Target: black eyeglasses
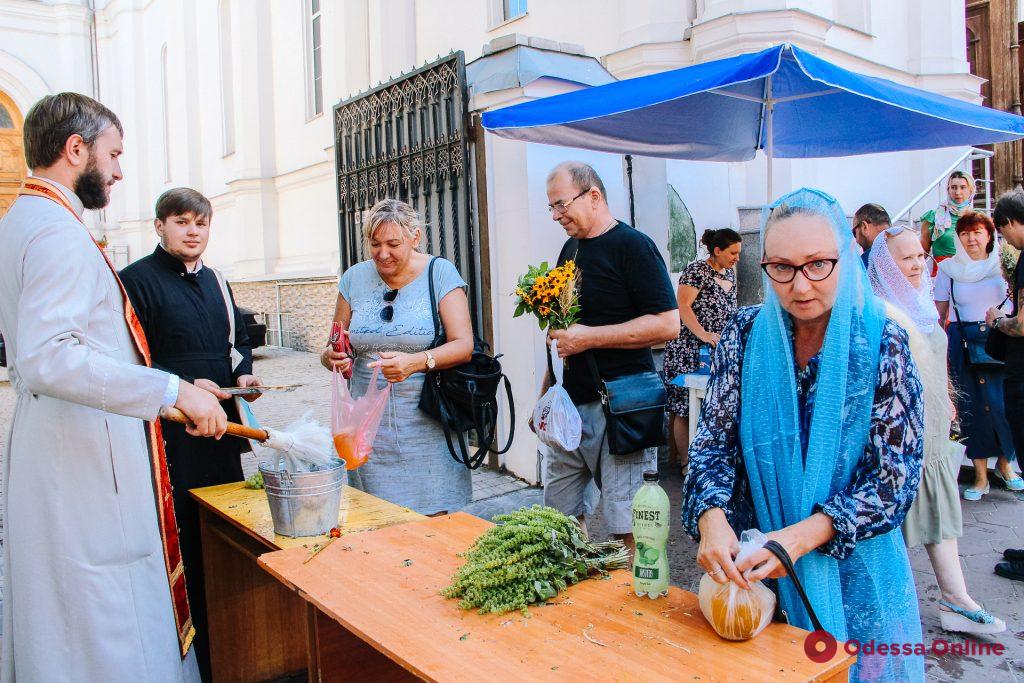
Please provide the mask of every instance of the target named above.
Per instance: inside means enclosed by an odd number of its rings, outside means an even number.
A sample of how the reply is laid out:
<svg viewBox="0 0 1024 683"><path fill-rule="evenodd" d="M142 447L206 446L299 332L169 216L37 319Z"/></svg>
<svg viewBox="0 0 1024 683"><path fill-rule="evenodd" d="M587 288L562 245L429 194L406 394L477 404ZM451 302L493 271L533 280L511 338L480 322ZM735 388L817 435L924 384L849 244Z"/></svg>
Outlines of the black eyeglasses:
<svg viewBox="0 0 1024 683"><path fill-rule="evenodd" d="M589 188L581 192L571 199L559 201L548 205L549 212L557 214L563 214L574 201L590 191L590 188Z"/></svg>
<svg viewBox="0 0 1024 683"><path fill-rule="evenodd" d="M839 260L838 258L830 258L826 259L816 259L798 266L780 262L761 262L761 269L774 281L781 284L793 282L797 272L802 272L805 278L811 281L821 281L827 279L832 273Z"/></svg>
<svg viewBox="0 0 1024 683"><path fill-rule="evenodd" d="M395 289L386 292L383 296L383 300L386 304L380 311L380 318L383 322L388 323L392 322L394 315L394 308L393 303L399 294L399 290Z"/></svg>

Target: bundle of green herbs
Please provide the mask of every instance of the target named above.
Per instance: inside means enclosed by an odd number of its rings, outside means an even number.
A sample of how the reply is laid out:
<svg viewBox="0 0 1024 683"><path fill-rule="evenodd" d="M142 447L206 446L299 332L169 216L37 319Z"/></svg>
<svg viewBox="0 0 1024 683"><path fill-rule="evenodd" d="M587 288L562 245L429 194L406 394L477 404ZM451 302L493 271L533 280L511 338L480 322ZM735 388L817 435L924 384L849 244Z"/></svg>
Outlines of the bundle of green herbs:
<svg viewBox="0 0 1024 683"><path fill-rule="evenodd" d="M466 563L456 572L450 585L441 592L447 598L461 598L459 606L464 609L478 609L479 613L501 613L518 609L528 614L527 605L546 601L571 584L575 584L595 573L605 574L609 571L629 567L629 554L620 540L592 543L587 539L577 520L549 507L534 506L494 517L495 525L480 536L469 549L459 555L466 558Z"/></svg>

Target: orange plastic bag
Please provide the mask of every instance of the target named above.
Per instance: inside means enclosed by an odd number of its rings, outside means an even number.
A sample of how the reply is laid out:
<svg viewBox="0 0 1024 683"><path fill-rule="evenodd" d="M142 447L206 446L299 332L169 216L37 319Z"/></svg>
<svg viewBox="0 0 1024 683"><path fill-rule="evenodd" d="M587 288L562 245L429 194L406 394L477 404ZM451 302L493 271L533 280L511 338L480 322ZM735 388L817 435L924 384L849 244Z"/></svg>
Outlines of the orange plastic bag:
<svg viewBox="0 0 1024 683"><path fill-rule="evenodd" d="M340 372L333 370L332 387L331 429L336 452L339 458L345 461L347 470L355 470L367 461L372 451L373 445L390 393L390 384L386 382L382 388L378 386L379 368L375 368L366 393L357 399L350 394L347 383Z"/></svg>
<svg viewBox="0 0 1024 683"><path fill-rule="evenodd" d="M749 592L730 581L725 584L719 584L709 575L705 573L700 580L698 596L702 613L718 634L725 639L737 641L747 640L759 634L771 621L775 612L776 597L769 588L759 581L753 583ZM745 530L741 535L739 555L735 558L737 562L747 555L761 548L767 541L767 537L757 529Z"/></svg>

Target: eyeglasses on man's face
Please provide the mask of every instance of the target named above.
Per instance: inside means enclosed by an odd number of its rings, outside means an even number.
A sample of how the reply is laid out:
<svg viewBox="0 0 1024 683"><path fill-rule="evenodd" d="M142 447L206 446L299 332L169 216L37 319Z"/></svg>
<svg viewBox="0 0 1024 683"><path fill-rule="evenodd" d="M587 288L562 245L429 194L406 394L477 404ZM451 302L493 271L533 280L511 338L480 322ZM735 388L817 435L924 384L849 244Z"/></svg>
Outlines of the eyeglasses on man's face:
<svg viewBox="0 0 1024 683"><path fill-rule="evenodd" d="M838 258L826 258L813 260L800 265L781 262L762 262L761 267L768 277L777 283L784 284L792 282L798 272L803 273L804 277L813 282L825 280L830 276L839 260Z"/></svg>
<svg viewBox="0 0 1024 683"><path fill-rule="evenodd" d="M570 205L576 200L589 192L590 188L585 190L568 200L562 200L549 204L548 205L549 212L558 215L564 214Z"/></svg>

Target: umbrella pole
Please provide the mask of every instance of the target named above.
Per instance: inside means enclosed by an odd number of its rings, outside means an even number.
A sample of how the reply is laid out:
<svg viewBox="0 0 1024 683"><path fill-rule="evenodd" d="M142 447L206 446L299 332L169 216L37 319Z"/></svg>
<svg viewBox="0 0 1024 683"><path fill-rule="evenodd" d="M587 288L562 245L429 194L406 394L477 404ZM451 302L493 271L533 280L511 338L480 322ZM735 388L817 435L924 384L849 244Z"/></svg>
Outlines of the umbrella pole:
<svg viewBox="0 0 1024 683"><path fill-rule="evenodd" d="M766 115L767 119L766 126L767 143L766 148L767 174L767 193L766 204L770 205L774 198L773 185L773 117L774 101L772 95L772 77L770 74L766 80Z"/></svg>

